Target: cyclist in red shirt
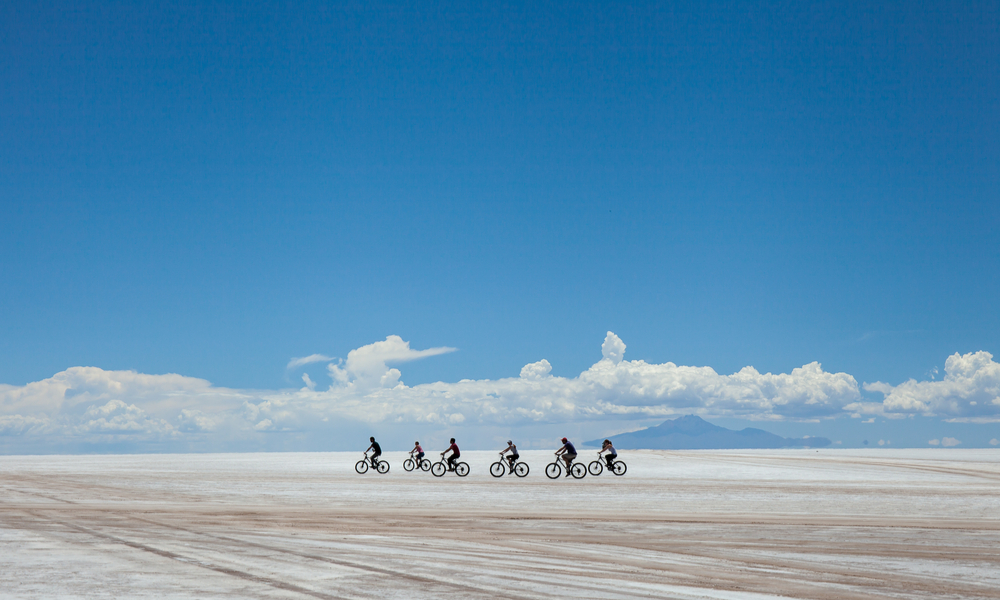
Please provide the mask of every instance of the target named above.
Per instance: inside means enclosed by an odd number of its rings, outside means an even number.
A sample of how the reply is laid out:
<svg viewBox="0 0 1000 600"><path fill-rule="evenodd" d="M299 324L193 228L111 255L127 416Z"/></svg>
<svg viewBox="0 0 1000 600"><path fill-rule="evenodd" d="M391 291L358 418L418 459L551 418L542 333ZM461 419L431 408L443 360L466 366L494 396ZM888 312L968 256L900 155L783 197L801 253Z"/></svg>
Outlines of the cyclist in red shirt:
<svg viewBox="0 0 1000 600"><path fill-rule="evenodd" d="M453 471L455 468L454 464L456 460L460 457L460 451L456 443L455 438L451 438L449 448L445 451L441 453L442 457L449 452L453 453L447 458L448 467L449 471Z"/></svg>
<svg viewBox="0 0 1000 600"><path fill-rule="evenodd" d="M416 440L414 448L410 452L410 456L415 460L417 465L419 466L425 454L418 440L417 442Z"/></svg>

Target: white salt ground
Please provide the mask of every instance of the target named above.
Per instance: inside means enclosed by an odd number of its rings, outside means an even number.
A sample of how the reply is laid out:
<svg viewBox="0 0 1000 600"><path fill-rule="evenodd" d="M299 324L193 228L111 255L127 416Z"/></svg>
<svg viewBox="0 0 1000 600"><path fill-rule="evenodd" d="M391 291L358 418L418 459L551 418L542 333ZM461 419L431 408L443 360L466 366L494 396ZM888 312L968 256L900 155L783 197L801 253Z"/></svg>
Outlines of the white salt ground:
<svg viewBox="0 0 1000 600"><path fill-rule="evenodd" d="M391 473L358 475L352 468L360 453L79 456L0 456L0 598L656 598L745 600L767 598L1000 598L1000 450L870 450L694 451L623 451L629 473L552 481L543 476L551 452L523 452L532 472L524 479L488 475L495 452L467 452L462 456L473 468L468 478L403 472L403 453L387 453ZM588 463L594 455L587 449L580 456Z"/></svg>

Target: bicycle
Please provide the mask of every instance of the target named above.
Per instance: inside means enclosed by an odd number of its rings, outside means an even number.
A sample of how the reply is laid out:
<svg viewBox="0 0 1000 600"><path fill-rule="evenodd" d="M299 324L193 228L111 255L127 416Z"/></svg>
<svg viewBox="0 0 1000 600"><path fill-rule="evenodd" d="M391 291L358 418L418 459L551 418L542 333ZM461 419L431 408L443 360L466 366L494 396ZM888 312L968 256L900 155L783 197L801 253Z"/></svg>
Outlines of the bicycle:
<svg viewBox="0 0 1000 600"><path fill-rule="evenodd" d="M412 471L418 467L416 460L412 457L406 459L403 463L403 468L408 472ZM426 458L422 458L420 461L419 468L424 471L428 471L431 469L431 465L430 461Z"/></svg>
<svg viewBox="0 0 1000 600"><path fill-rule="evenodd" d="M588 470L591 475L597 476L601 474L606 467L604 460L600 456L599 452L599 458L588 465ZM625 474L627 470L627 465L616 458L612 462L613 467L609 470L617 476L621 476Z"/></svg>
<svg viewBox="0 0 1000 600"><path fill-rule="evenodd" d="M370 468L367 451L363 459L357 462L355 466L356 473L362 474L366 473ZM374 458L374 467L378 473L383 474L387 473L390 468L389 462Z"/></svg>
<svg viewBox="0 0 1000 600"><path fill-rule="evenodd" d="M551 479L558 479L563 473L562 459L557 457L555 461L547 465L545 469L545 475ZM587 475L587 468L581 463L572 463L569 468L570 470L570 474L576 479L581 479Z"/></svg>
<svg viewBox="0 0 1000 600"><path fill-rule="evenodd" d="M449 470L447 460L442 456L440 461L432 465L431 472L435 477L441 477ZM454 470L459 477L464 477L468 475L470 468L468 464L464 462L456 462Z"/></svg>
<svg viewBox="0 0 1000 600"><path fill-rule="evenodd" d="M498 478L503 476L508 471L508 467L502 453L499 461L490 464L490 474L493 476ZM524 477L528 475L530 468L526 463L518 461L514 465L511 471L519 477Z"/></svg>

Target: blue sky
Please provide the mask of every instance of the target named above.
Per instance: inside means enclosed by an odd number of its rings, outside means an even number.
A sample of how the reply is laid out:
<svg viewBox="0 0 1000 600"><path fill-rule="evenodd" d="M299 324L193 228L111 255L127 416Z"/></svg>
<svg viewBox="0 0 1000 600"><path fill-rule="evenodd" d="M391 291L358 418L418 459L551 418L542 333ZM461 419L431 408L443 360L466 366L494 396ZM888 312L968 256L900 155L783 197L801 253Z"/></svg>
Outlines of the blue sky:
<svg viewBox="0 0 1000 600"><path fill-rule="evenodd" d="M8 419L2 451L183 448L179 410L224 411L214 391L189 404L149 408L146 392L95 391L86 403L51 405L23 390L75 367L96 367L103 373L176 374L261 402L302 386L307 372L320 392L336 383L329 368L352 352L396 335L412 349L457 348L397 366L407 387L519 377L523 367L546 359L549 377L574 382L600 362L609 330L628 345L626 360L709 368L726 377L748 366L777 376L817 361L825 374L848 374L857 384L838 405L883 403L884 395L863 384L941 381L948 356L1000 351L1000 237L1000 8L994 3L575 3L302 3L121 3L11 4L0 15L0 226L0 419ZM888 436L910 446L952 435L966 446L988 444L1000 431L990 414L942 411L936 402L988 400L1000 377L992 360L961 389L919 388L925 403L898 420L856 410L790 415L720 408L708 388L679 397L658 396L658 411L587 420L572 411L531 420L396 421L312 406L308 412L392 435L451 428L544 437L552 430L599 434L698 410L730 427L763 419L786 435L827 434L849 445ZM202 431L198 448L225 449L353 447L303 425L301 414L263 441L217 424ZM126 428L92 437L76 421L115 400ZM314 354L335 359L288 369L289 360ZM153 414L167 424L147 431L141 421ZM520 390L516 407L544 401ZM628 409L657 403L640 393Z"/></svg>

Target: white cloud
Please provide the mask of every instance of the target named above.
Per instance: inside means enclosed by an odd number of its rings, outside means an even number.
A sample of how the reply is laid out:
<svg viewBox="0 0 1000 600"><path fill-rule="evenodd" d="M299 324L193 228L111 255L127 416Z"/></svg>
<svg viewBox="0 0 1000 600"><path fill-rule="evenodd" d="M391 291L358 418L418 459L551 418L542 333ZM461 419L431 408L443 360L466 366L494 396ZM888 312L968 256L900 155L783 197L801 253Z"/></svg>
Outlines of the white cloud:
<svg viewBox="0 0 1000 600"><path fill-rule="evenodd" d="M145 411L132 404L127 404L120 400L112 400L101 406L91 406L85 412L81 421L75 428L75 433L81 434L96 433L125 434L172 434L174 428L164 420L149 416Z"/></svg>
<svg viewBox="0 0 1000 600"><path fill-rule="evenodd" d="M201 410L182 409L177 417L178 425L178 429L188 432L210 432L215 430L218 425L218 421L214 418L207 416Z"/></svg>
<svg viewBox="0 0 1000 600"><path fill-rule="evenodd" d="M523 379L534 380L540 380L546 377L550 374L552 368L550 363L547 360L543 359L542 360L534 363L530 363L522 368L520 372L520 377Z"/></svg>
<svg viewBox="0 0 1000 600"><path fill-rule="evenodd" d="M301 378L305 384L307 390L314 391L316 388L316 384L310 377L307 373L303 373Z"/></svg>
<svg viewBox="0 0 1000 600"><path fill-rule="evenodd" d="M18 415L0 415L0 436L32 435L45 434L50 433L53 429L52 420L46 417L41 417Z"/></svg>
<svg viewBox="0 0 1000 600"><path fill-rule="evenodd" d="M602 345L602 353L603 359L611 362L616 365L622 361L626 347L623 341L616 335L608 330L605 340Z"/></svg>
<svg viewBox="0 0 1000 600"><path fill-rule="evenodd" d="M320 354L313 354L305 357L292 358L286 366L286 370L291 370L309 364L320 362L330 362L337 359Z"/></svg>
<svg viewBox="0 0 1000 600"><path fill-rule="evenodd" d="M963 443L955 438L947 437L942 437L941 442L942 446L947 447L951 447L956 446Z"/></svg>
<svg viewBox="0 0 1000 600"><path fill-rule="evenodd" d="M843 415L845 406L854 406L860 414L871 414L862 402L856 380L849 374L825 372L817 361L784 373L762 373L749 366L726 376L710 368L625 360L625 342L609 331L601 347L602 358L575 378L552 376L552 365L545 359L523 366L518 376L491 380L466 380L406 386L396 364L455 351L447 347L416 350L396 335L351 351L345 360L328 366L333 385L322 391L308 375L303 373L304 388L284 390L238 390L216 387L204 380L176 375L146 375L128 371L107 371L94 367L74 367L40 382L0 388L0 435L17 436L99 435L146 436L150 439L188 439L189 435L219 439L252 439L261 432L311 432L356 424L442 428L456 426L509 427L618 420L626 422L694 413L706 417L737 417L758 420L812 420ZM296 360L300 365L329 359L315 355Z"/></svg>
<svg viewBox="0 0 1000 600"><path fill-rule="evenodd" d="M103 404L113 399L126 399L131 403L141 404L145 410L156 413L164 410L173 413L176 404L195 403L200 396L208 394L214 398L232 391L213 387L208 381L174 374L160 375L150 375L127 371L106 371L96 367L72 367L44 380L0 391L0 414L51 414L71 411L76 407Z"/></svg>
<svg viewBox="0 0 1000 600"><path fill-rule="evenodd" d="M912 379L897 386L879 382L864 385L865 390L884 394L882 406L886 414L916 413L931 416L951 417L955 419L994 419L1000 416L1000 363L994 363L992 354L983 351L961 355L957 353L948 357L945 366L945 376L941 381L917 381Z"/></svg>
<svg viewBox="0 0 1000 600"><path fill-rule="evenodd" d="M0 436L44 436L91 440L126 439L176 439L181 432L206 431L213 429L215 423L242 405L244 399L252 397L251 393L212 386L208 381L173 374L163 375L149 375L128 371L107 371L94 367L73 367L44 380L21 386L6 386L0 390Z"/></svg>
<svg viewBox="0 0 1000 600"><path fill-rule="evenodd" d="M946 422L951 423L970 423L981 424L1000 423L1000 414L992 416L966 417L957 417L942 419Z"/></svg>
<svg viewBox="0 0 1000 600"><path fill-rule="evenodd" d="M941 441L937 439L933 439L928 441L928 444L935 446L936 446L940 445Z"/></svg>
<svg viewBox="0 0 1000 600"><path fill-rule="evenodd" d="M1000 440L996 439L998 438L994 438L989 441L990 446L991 445L995 446L999 444L1000 444Z"/></svg>
<svg viewBox="0 0 1000 600"><path fill-rule="evenodd" d="M341 364L328 366L331 377L338 384L361 388L384 387L396 387L400 373L397 369L389 369L388 365L402 363L452 352L457 349L448 347L440 347L423 350L414 350L400 336L390 335L383 341L373 343L350 351L346 360Z"/></svg>

